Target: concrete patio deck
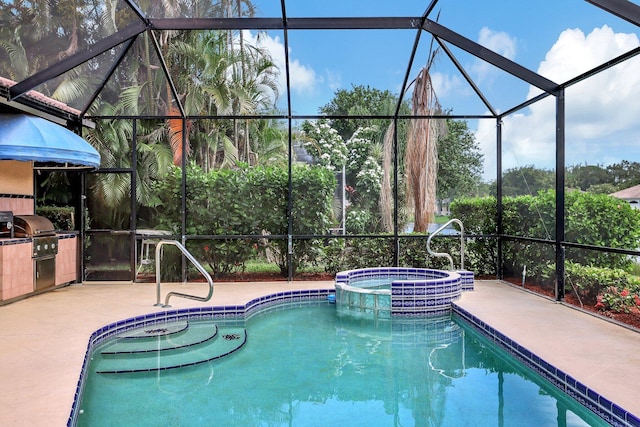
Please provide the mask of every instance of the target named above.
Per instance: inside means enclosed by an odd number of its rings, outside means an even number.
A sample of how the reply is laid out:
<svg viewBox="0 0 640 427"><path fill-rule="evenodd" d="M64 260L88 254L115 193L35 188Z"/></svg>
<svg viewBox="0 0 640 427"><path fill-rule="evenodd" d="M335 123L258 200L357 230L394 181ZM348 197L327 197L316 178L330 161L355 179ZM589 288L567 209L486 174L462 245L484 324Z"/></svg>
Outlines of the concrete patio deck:
<svg viewBox="0 0 640 427"><path fill-rule="evenodd" d="M86 283L60 289L0 307L0 426L63 426L67 423L89 336L92 332L109 323L162 309L154 306L156 298L156 284L126 283ZM475 291L464 293L458 305L588 386L603 396L636 415L640 414L640 333L589 315L561 304L497 281L476 281ZM219 306L244 304L257 297L293 289L333 289L333 281L313 282L281 282L258 283L216 283L213 299L206 304L174 297L170 302L175 309L196 306ZM163 296L170 290L204 295L203 283L162 285Z"/></svg>

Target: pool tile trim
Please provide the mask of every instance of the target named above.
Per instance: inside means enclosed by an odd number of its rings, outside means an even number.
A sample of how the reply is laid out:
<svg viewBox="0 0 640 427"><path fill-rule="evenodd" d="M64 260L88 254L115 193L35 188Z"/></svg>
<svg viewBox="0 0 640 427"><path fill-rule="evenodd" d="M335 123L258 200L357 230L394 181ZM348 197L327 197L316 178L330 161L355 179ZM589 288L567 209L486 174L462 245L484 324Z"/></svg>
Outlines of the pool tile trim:
<svg viewBox="0 0 640 427"><path fill-rule="evenodd" d="M614 427L640 427L640 418L607 399L569 375L539 357L535 354L481 320L455 303L452 303L452 311L475 328L479 332L547 380L555 386L587 408Z"/></svg>
<svg viewBox="0 0 640 427"><path fill-rule="evenodd" d="M395 267L373 267L344 271L336 274L335 283L337 299L336 304L347 312L353 310L360 313L372 313L376 316L399 316L408 317L437 315L450 311L451 303L460 298L463 291L472 291L474 287L474 272L465 270L448 271L425 268ZM391 279L390 290L373 290L363 286L357 286L359 282L376 279ZM388 305L378 306L378 295L389 295ZM363 301L362 295L376 295L371 305ZM358 294L362 297L354 304L351 295Z"/></svg>
<svg viewBox="0 0 640 427"><path fill-rule="evenodd" d="M335 294L335 290L329 289L300 290L281 292L253 299L246 304L233 306L198 307L154 312L119 321L106 325L92 333L89 339L74 397L71 412L67 422L67 427L75 426L79 412L78 406L84 390L84 382L93 349L110 337L136 328L156 325L158 322L177 321L187 321L197 319L231 318L238 317L240 323L248 320L252 315L285 303L327 300L328 294Z"/></svg>

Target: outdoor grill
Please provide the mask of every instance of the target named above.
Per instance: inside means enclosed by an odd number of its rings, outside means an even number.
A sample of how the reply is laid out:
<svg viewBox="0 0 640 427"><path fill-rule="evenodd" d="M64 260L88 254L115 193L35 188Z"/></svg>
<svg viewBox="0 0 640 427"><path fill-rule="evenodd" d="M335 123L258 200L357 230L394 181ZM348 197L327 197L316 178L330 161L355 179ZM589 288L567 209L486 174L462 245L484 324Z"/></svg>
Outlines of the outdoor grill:
<svg viewBox="0 0 640 427"><path fill-rule="evenodd" d="M50 287L55 285L55 258L58 251L58 239L53 224L47 218L36 215L16 215L13 219L14 237L32 238L32 259L34 263L34 290Z"/></svg>

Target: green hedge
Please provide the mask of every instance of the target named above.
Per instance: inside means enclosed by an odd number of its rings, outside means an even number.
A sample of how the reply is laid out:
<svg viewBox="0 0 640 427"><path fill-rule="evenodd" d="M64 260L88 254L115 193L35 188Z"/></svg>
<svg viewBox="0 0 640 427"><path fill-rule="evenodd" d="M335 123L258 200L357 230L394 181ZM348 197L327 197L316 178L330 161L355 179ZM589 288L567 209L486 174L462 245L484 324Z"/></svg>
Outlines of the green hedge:
<svg viewBox="0 0 640 427"><path fill-rule="evenodd" d="M268 253L280 267L283 276L288 273L287 259L288 239L267 239L269 235L287 236L289 232L287 215L288 199L288 170L278 167L249 167L241 165L235 169L218 169L206 173L198 166L190 163L186 172L186 234L196 236L217 235L239 236L254 236L265 235L265 239L237 238L206 240L191 239L186 246L196 258L204 261L215 275L243 270L247 260L258 255ZM302 235L326 234L332 223L332 200L336 182L332 172L324 168L305 166L294 166L292 170L293 202L292 210L293 224L293 234ZM176 167L171 174L153 186L156 196L155 211L156 226L180 235L182 170ZM316 262L318 245L313 239L295 241L292 261L295 272L299 267Z"/></svg>
<svg viewBox="0 0 640 427"><path fill-rule="evenodd" d="M567 193L565 199L565 241L596 246L631 249L640 247L640 212L631 208L627 203L613 197L576 191ZM555 191L544 191L535 196L504 197L503 202L503 225L505 234L551 240L555 239ZM527 276L542 281L555 279L546 273L548 264L555 262L554 245L534 242L506 241L503 248L505 275L519 275L526 264ZM497 232L496 215L496 199L492 197L459 200L451 205L452 216L462 220L469 233L492 234ZM634 262L627 255L572 248L566 248L565 255L567 260L583 265L598 267L628 270ZM496 262L495 241L483 239L474 239L467 245L470 255L470 269L480 273Z"/></svg>
<svg viewBox="0 0 640 427"><path fill-rule="evenodd" d="M497 210L496 199L492 197L479 198L459 199L451 205L451 217L459 219L463 222L465 229L465 234L470 235L483 235L487 237L478 237L471 239L467 239L465 246L465 269L472 271L477 275L495 275L497 270L497 243L495 239L490 237L497 233Z"/></svg>
<svg viewBox="0 0 640 427"><path fill-rule="evenodd" d="M333 274L342 271L360 268L373 267L386 267L393 266L395 247L391 233L388 238L367 238L333 239L326 243L324 251L324 263L326 271ZM422 234L409 238L402 238L400 242L399 265L408 267L441 269L448 270L450 266L446 258L429 256L426 247L427 236ZM432 240L432 249L437 252L448 253L452 256L456 270L460 265L460 238L438 237ZM465 259L465 269L467 269L466 258Z"/></svg>

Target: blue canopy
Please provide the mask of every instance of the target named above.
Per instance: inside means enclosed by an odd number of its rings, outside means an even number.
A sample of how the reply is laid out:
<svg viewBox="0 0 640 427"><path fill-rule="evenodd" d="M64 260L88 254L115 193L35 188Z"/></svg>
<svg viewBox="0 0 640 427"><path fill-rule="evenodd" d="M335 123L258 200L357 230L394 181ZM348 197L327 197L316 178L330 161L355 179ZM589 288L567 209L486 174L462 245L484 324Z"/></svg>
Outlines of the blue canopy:
<svg viewBox="0 0 640 427"><path fill-rule="evenodd" d="M77 166L98 167L100 163L100 156L96 149L78 135L63 127L39 117L20 114L0 114L0 160L11 160L53 163Z"/></svg>

